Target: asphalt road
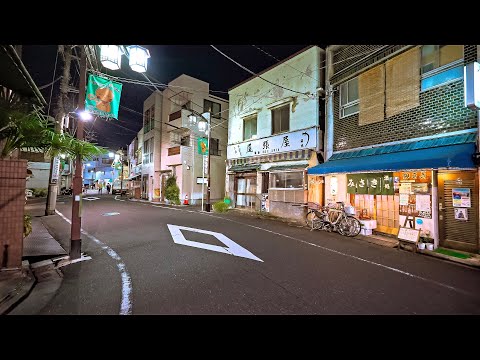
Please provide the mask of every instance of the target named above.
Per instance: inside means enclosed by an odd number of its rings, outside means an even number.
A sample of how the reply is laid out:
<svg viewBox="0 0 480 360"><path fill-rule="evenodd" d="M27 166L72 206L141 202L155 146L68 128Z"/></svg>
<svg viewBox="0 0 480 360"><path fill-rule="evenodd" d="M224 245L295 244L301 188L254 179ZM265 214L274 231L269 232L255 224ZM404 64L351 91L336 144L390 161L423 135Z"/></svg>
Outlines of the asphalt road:
<svg viewBox="0 0 480 360"><path fill-rule="evenodd" d="M368 243L357 239L293 226L274 220L263 220L239 214L235 211L226 214L202 213L187 207L172 208L144 203L115 200L113 195L101 195L98 200L83 201L82 227L89 235L83 235L82 248L92 259L63 267L64 279L54 296L36 313L41 314L309 314L480 314L480 270L430 257ZM58 215L43 218L47 228L69 250L70 225ZM70 202L58 203L57 209L68 218L72 217ZM228 238L201 232L197 230L220 233ZM194 229L179 231L175 225ZM103 216L111 212L119 213L111 216Z"/></svg>

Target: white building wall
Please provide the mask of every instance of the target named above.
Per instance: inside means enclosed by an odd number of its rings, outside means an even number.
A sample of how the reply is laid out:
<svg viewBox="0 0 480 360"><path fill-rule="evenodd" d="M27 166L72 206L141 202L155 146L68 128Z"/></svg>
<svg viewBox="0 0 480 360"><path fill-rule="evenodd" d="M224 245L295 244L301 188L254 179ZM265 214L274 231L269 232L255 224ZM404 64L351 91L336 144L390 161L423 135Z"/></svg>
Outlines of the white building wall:
<svg viewBox="0 0 480 360"><path fill-rule="evenodd" d="M211 118L212 131L210 136L219 140L219 148L222 156L211 155L211 203L223 197L225 190L225 166L227 139L228 117L228 100L209 95L209 83L184 74L168 83L170 87L163 92L163 117L161 143L162 164L161 171L171 170L173 164L176 169L177 183L180 189L180 200L183 201L188 194L190 204L200 204L202 196L202 185L197 183L197 178L202 177L202 156L197 153L197 141L199 137L206 137L206 135L199 132L196 126L185 128L185 134L190 133L190 146L181 146L181 151L179 155L168 156L168 149L180 145L171 143L171 131L180 131L174 127L181 127L181 119L169 122L169 115L181 109L181 104L190 101L191 109L198 113L203 113L204 98L220 104L223 119Z"/></svg>
<svg viewBox="0 0 480 360"><path fill-rule="evenodd" d="M48 184L50 172L50 162L32 162L28 161L28 167L32 172L33 176L26 180L26 188L30 189L37 188L44 188L44 189L48 188Z"/></svg>
<svg viewBox="0 0 480 360"><path fill-rule="evenodd" d="M250 114L257 113L257 138L266 137L272 135L271 111L268 107L278 102L291 100L292 108L290 116L290 132L318 125L319 118L318 99L314 97L310 98L297 92L317 95L317 89L323 81L323 72L320 68L324 52L321 48L315 46L260 75L265 79L289 89L295 90L296 92L289 91L273 85L259 78L254 78L237 86L229 91L230 106L229 117L228 144L235 144L243 141L243 119Z"/></svg>

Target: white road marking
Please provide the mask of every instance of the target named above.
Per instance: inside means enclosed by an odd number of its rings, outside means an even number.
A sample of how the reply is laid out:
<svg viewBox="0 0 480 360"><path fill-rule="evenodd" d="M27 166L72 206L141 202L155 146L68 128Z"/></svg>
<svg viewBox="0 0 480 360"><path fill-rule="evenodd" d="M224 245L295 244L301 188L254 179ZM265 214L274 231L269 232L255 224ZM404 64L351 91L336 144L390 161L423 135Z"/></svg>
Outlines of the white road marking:
<svg viewBox="0 0 480 360"><path fill-rule="evenodd" d="M476 297L478 296L462 289L457 288L453 286L420 276L392 267L365 259L352 255L335 250L303 240L287 235L279 233L263 228L218 216L212 215L210 213L202 211L192 211L202 215L209 216L240 224L246 226L269 232L273 234L288 238L302 243L308 245L320 248L324 250L355 259L364 262L368 263L372 265L384 268L388 270L403 274L403 275L427 282L431 283L450 290L467 295ZM184 209L176 209L164 206L159 206L155 205L155 207L177 210L182 210ZM191 210L183 210L185 211L189 211Z"/></svg>
<svg viewBox="0 0 480 360"><path fill-rule="evenodd" d="M247 258L258 261L263 262L262 260L221 233L205 230L175 225L167 224L169 230L175 243L188 246L229 254L234 256ZM189 240L185 238L181 230L186 230L199 233L211 235L215 237L220 241L226 245L226 247L222 247L220 246L207 244Z"/></svg>
<svg viewBox="0 0 480 360"><path fill-rule="evenodd" d="M103 213L102 216L111 216L120 215L120 213L118 212L106 212L108 213Z"/></svg>
<svg viewBox="0 0 480 360"><path fill-rule="evenodd" d="M90 239L99 245L102 249L106 251L110 257L117 261L117 267L121 275L122 287L122 297L120 309L120 315L132 315L132 283L131 278L125 265L122 260L115 251L98 239L81 228L81 232L85 235ZM66 221L71 225L71 221L67 218L60 212L57 210L54 211L59 215Z"/></svg>
<svg viewBox="0 0 480 360"><path fill-rule="evenodd" d="M101 198L95 197L83 197L83 200L91 201L98 200Z"/></svg>

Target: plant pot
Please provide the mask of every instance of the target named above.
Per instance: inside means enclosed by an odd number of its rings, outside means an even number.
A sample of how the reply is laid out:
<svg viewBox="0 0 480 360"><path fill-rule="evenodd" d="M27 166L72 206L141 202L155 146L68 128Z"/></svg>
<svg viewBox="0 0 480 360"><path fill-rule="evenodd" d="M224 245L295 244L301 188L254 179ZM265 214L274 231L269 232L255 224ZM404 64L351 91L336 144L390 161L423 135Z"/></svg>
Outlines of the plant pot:
<svg viewBox="0 0 480 360"><path fill-rule="evenodd" d="M433 251L434 249L434 244L432 243L428 243L426 244L427 250Z"/></svg>
<svg viewBox="0 0 480 360"><path fill-rule="evenodd" d="M426 249L425 248L425 243L418 243L418 248L422 250Z"/></svg>

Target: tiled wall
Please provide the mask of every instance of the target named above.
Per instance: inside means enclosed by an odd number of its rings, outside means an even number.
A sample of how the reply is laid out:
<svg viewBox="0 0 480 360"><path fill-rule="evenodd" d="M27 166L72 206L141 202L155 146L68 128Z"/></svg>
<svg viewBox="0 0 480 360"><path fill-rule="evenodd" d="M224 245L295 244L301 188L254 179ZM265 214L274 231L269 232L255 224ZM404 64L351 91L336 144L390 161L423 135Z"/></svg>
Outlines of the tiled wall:
<svg viewBox="0 0 480 360"><path fill-rule="evenodd" d="M23 247L23 222L25 202L25 192L26 182L27 160L0 160L0 268L13 268L21 266Z"/></svg>

